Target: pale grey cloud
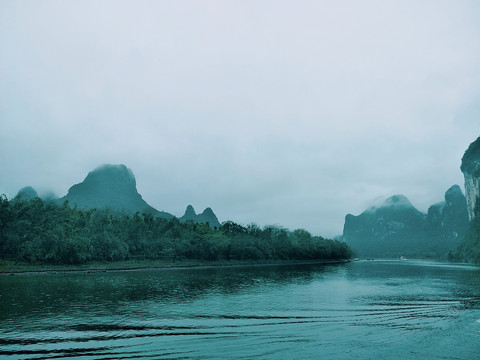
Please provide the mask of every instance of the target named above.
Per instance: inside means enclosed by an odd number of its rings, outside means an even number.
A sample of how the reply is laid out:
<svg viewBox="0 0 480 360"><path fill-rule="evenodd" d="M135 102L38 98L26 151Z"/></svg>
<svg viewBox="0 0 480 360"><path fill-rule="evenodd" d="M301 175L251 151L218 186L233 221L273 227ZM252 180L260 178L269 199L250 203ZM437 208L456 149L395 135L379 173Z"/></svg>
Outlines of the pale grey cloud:
<svg viewBox="0 0 480 360"><path fill-rule="evenodd" d="M431 204L441 200L447 187L464 182L458 166L464 150L479 134L480 58L480 26L477 20L480 6L474 1L86 1L0 2L0 191L12 195L25 184L63 194L90 170L103 163L124 163L134 170L140 192L152 206L180 215L189 202L198 210L210 205L222 220L230 219L243 223L279 223L291 228L303 227L315 233L330 235L341 233L345 214L362 212L376 197L403 193L423 212Z"/></svg>

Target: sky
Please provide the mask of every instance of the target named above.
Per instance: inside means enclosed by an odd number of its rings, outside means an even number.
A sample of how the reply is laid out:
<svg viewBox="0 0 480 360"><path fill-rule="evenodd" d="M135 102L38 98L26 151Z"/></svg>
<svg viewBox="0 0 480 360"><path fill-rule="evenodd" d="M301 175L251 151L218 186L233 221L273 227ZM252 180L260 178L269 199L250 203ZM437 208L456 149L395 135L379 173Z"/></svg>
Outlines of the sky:
<svg viewBox="0 0 480 360"><path fill-rule="evenodd" d="M459 169L463 152L480 134L480 1L405 0L321 1L248 0L238 1L177 0L155 1L136 0L0 1L0 193L12 198L22 186L32 186L41 194L65 195L71 185L81 182L91 170L103 164L124 164L135 173L138 191L152 207L181 216L189 203L199 212L210 206L221 221L232 220L241 224L279 225L292 229L303 228L316 235L331 237L342 233L346 213L359 214L380 198L402 193L421 211L426 212L430 205L443 200L446 189L457 183L463 188L463 176Z"/></svg>

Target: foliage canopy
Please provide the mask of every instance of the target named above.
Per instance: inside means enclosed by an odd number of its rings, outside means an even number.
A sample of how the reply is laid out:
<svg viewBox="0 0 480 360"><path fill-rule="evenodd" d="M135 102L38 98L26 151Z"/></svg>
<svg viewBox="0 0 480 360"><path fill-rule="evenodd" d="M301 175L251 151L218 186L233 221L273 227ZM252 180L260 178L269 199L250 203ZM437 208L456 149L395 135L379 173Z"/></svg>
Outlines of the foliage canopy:
<svg viewBox="0 0 480 360"><path fill-rule="evenodd" d="M38 198L28 199L17 197L10 201L3 195L0 199L0 258L23 262L39 264L84 264L90 261L110 261L132 259L168 259L174 262L178 259L219 260L324 260L346 259L351 257L351 251L345 243L326 239L319 236L313 236L305 230L290 231L281 227L269 226L262 229L253 224L245 227L230 221L225 222L219 227L212 228L208 225L190 222L182 223L177 218L167 219L155 216L151 213L122 214L108 210L85 210L70 207L67 201L61 205Z"/></svg>

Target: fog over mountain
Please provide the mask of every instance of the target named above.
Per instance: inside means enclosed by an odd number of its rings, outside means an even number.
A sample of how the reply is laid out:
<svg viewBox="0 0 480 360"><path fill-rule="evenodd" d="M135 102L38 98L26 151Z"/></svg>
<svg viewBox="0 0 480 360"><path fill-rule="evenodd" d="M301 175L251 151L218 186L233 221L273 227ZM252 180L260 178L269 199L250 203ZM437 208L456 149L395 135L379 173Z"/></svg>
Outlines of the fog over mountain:
<svg viewBox="0 0 480 360"><path fill-rule="evenodd" d="M459 186L455 184L445 192L445 200L429 207L427 214L421 212L415 208L404 195L394 195L376 206L372 206L357 216L346 214L345 221L343 239L360 257L381 257L386 258L406 256L413 257L447 258L449 251L455 250L463 238L468 228L468 216L466 199Z"/></svg>
<svg viewBox="0 0 480 360"><path fill-rule="evenodd" d="M0 192L12 198L22 187L31 186L42 196L51 191L58 197L66 196L71 185L82 181L87 173L101 164L126 164L135 173L137 191L150 206L181 218L190 203L199 211L211 207L219 217L241 223L280 224L290 228L304 228L316 235L331 236L342 234L345 214L359 215L379 198L402 194L424 215L430 206L443 200L446 189L458 183L464 192L460 160L471 141L479 135L480 100L480 2L472 0L450 2L428 1L244 1L85 1L75 0L31 2L0 1Z"/></svg>
<svg viewBox="0 0 480 360"><path fill-rule="evenodd" d="M113 165L109 164L100 166L89 173L83 181L70 187L67 195L59 199L60 204L67 200L72 206L76 206L81 209L108 209L119 212L124 212L128 214L141 213L148 213L168 219L174 217L167 212L159 211L148 204L137 191L135 177L132 171L124 165Z"/></svg>

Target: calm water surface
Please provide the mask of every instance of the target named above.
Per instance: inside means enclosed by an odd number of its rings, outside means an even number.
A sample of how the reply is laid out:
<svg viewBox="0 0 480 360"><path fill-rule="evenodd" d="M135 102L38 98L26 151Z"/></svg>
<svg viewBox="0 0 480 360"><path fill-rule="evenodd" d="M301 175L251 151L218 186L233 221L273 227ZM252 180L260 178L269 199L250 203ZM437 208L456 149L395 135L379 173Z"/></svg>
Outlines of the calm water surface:
<svg viewBox="0 0 480 360"><path fill-rule="evenodd" d="M367 261L333 266L309 265L297 266L180 270L158 270L127 272L0 276L0 359L9 359L252 359L480 359L480 270L474 267L415 261Z"/></svg>

